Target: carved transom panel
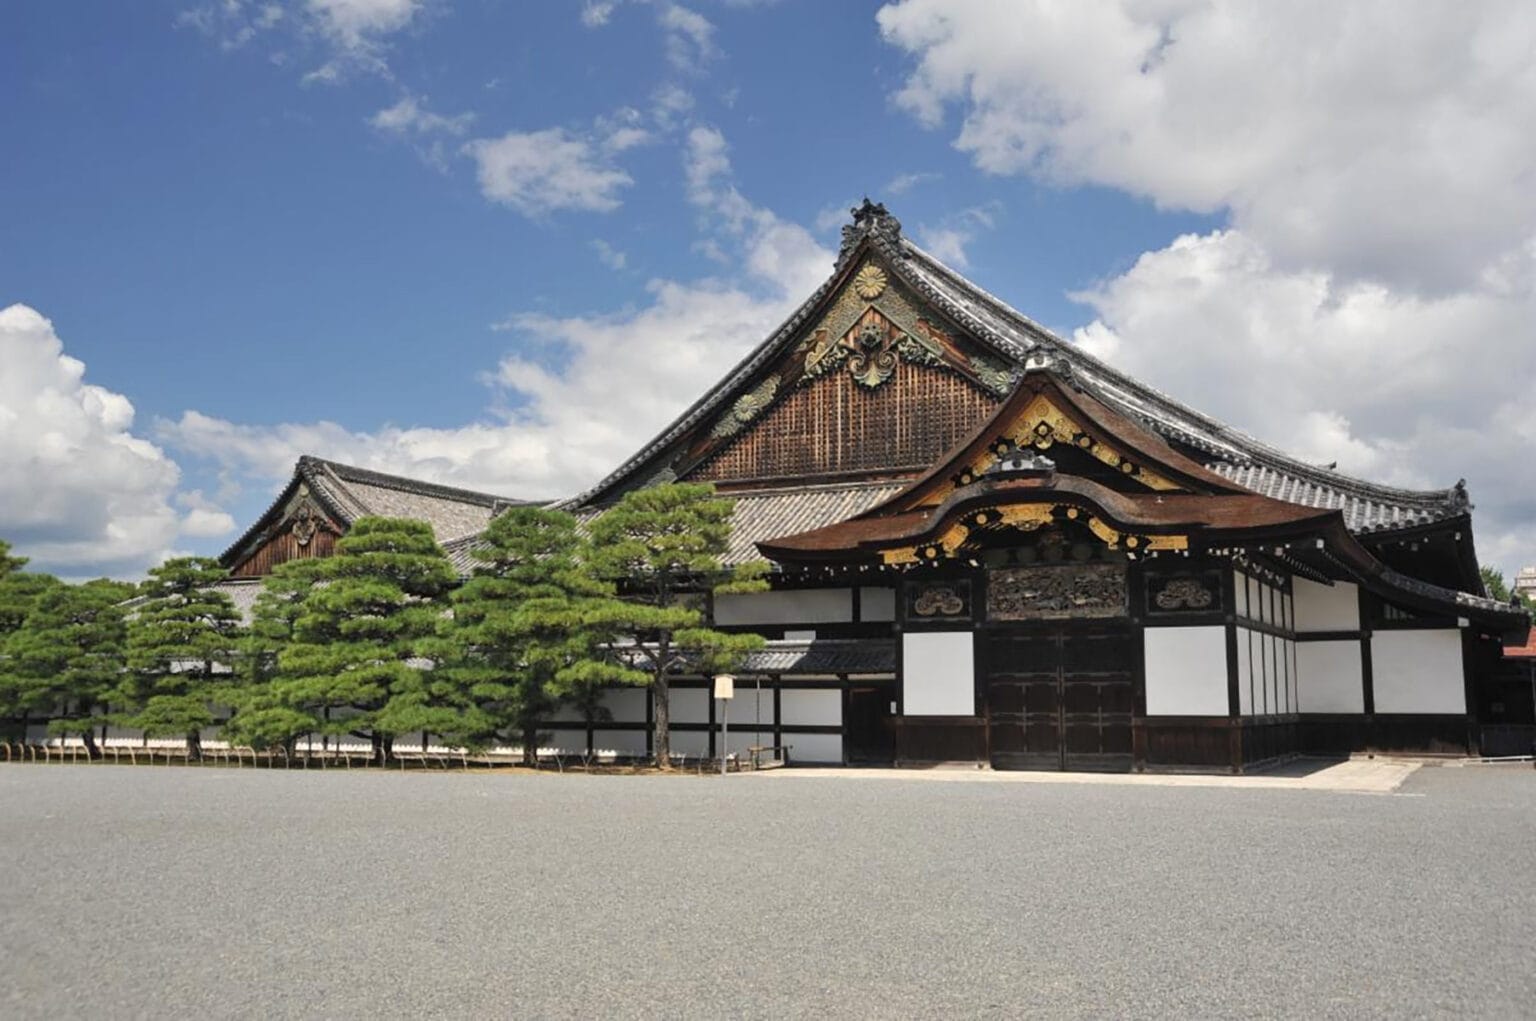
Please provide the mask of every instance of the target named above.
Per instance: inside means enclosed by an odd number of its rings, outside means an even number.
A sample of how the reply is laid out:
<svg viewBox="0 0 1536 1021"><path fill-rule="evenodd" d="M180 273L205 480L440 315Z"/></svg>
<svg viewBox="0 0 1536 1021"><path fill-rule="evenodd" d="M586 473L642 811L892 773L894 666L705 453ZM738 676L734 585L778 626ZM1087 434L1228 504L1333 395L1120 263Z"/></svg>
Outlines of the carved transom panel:
<svg viewBox="0 0 1536 1021"><path fill-rule="evenodd" d="M1150 575L1147 580L1147 611L1152 614L1198 613L1220 611L1222 607L1220 574L1216 572L1204 572L1199 574L1163 575Z"/></svg>
<svg viewBox="0 0 1536 1021"><path fill-rule="evenodd" d="M1007 567L990 570L987 576L987 613L991 620L1005 621L1118 618L1128 615L1126 570L1121 564L1091 563L1062 566Z"/></svg>
<svg viewBox="0 0 1536 1021"><path fill-rule="evenodd" d="M960 578L910 583L906 586L906 607L908 619L913 621L964 618L970 618L971 591L969 579Z"/></svg>

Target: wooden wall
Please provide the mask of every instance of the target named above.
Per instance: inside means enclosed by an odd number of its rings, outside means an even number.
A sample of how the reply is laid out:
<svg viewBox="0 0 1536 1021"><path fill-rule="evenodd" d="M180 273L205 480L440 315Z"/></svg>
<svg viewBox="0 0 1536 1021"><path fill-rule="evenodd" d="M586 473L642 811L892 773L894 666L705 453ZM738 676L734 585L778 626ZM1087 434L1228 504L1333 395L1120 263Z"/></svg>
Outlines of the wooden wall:
<svg viewBox="0 0 1536 1021"><path fill-rule="evenodd" d="M1001 400L950 372L900 361L891 378L874 389L860 385L843 366L798 388L763 415L741 435L688 476L697 481L722 481L926 470L957 442L970 434Z"/></svg>
<svg viewBox="0 0 1536 1021"><path fill-rule="evenodd" d="M289 525L285 524L282 531L271 537L236 565L231 572L231 577L242 578L262 577L270 573L276 566L290 560L308 557L328 557L334 552L337 534L325 528L317 528L307 544L300 544Z"/></svg>

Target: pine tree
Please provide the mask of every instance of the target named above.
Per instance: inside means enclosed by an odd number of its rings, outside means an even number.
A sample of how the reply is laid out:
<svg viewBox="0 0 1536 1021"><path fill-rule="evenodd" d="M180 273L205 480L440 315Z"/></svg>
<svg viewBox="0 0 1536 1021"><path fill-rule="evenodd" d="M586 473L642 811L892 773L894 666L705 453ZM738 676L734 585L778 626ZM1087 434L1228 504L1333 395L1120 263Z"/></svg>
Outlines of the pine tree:
<svg viewBox="0 0 1536 1021"><path fill-rule="evenodd" d="M603 624L624 611L613 599L613 587L588 575L581 560L585 545L573 515L534 507L515 507L494 518L484 534L473 577L452 595L453 616L443 624L443 676L453 681L469 706L467 743L480 745L493 738L519 738L525 765L536 764L537 725L564 701L591 702L587 696L608 684L645 684L648 676L603 655L608 634Z"/></svg>
<svg viewBox="0 0 1536 1021"><path fill-rule="evenodd" d="M605 622L622 636L632 663L649 676L655 710L655 761L660 768L670 768L670 679L681 674L710 674L736 669L748 653L764 645L760 636L719 632L705 626L704 593L727 585L732 592L767 588L755 569L744 577L721 567L728 545L733 502L715 497L713 487L706 484L668 484L630 492L591 524L593 567L597 574L618 584L625 611Z"/></svg>
<svg viewBox="0 0 1536 1021"><path fill-rule="evenodd" d="M215 722L209 702L216 696L216 668L231 669L236 658L242 631L239 614L227 595L212 588L228 574L215 560L199 557L175 558L151 570L150 576L140 587L141 602L131 607L127 635L127 674L117 696L128 707L120 719L124 725L141 729L148 737L185 735L189 758L201 757L201 731Z"/></svg>
<svg viewBox="0 0 1536 1021"><path fill-rule="evenodd" d="M332 557L316 562L314 580L292 617L292 640L277 655L276 677L271 681L272 705L305 714L310 732L353 735L370 739L379 762L388 762L396 735L420 731L450 735L464 729L464 709L444 701L421 656L429 650L444 608L444 597L458 579L426 523L414 520L367 517L357 520Z"/></svg>
<svg viewBox="0 0 1536 1021"><path fill-rule="evenodd" d="M22 683L9 675L4 649L9 637L20 629L38 598L44 593L63 584L50 575L23 571L28 559L10 556L10 545L0 539L0 736L8 740L13 736L25 738L30 712ZM14 721L15 735L9 733L11 725L8 721Z"/></svg>
<svg viewBox="0 0 1536 1021"><path fill-rule="evenodd" d="M94 710L103 707L122 680L125 666L125 613L122 603L134 593L133 585L103 579L79 585L54 585L37 598L24 623L4 644L4 669L12 699L26 712L51 717L49 731L56 734L81 734L91 759L101 756L94 739L94 728L105 721Z"/></svg>
<svg viewBox="0 0 1536 1021"><path fill-rule="evenodd" d="M303 600L323 571L323 561L307 558L280 563L265 579L253 607L251 625L242 643L238 670L220 691L220 700L234 710L220 731L231 744L266 750L278 748L291 753L299 737L315 730L315 719L308 713L283 703L274 683L279 674L279 655L293 640L295 622L303 608Z"/></svg>

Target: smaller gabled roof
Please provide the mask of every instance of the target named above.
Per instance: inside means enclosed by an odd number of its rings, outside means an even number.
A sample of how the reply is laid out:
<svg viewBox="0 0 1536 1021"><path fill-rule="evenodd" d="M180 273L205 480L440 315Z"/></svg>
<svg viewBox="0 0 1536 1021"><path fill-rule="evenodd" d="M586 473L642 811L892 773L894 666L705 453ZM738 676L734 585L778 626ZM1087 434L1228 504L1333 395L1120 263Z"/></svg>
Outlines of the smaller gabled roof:
<svg viewBox="0 0 1536 1021"><path fill-rule="evenodd" d="M439 544L448 544L482 532L496 512L506 507L534 502L416 480L306 455L299 457L293 477L259 519L219 557L226 567L233 567L247 550L264 538L300 485L305 485L315 501L342 526L349 526L360 517L377 516L417 519L430 525Z"/></svg>

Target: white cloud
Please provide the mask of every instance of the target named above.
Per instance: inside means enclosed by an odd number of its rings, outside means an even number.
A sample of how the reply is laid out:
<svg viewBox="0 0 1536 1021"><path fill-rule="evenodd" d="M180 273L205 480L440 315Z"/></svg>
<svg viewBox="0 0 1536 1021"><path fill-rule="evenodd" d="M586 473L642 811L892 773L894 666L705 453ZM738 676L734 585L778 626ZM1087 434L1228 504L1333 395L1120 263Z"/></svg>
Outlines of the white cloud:
<svg viewBox="0 0 1536 1021"><path fill-rule="evenodd" d="M425 97L419 99L407 93L395 104L379 111L369 118L369 124L378 130L402 136L409 135L420 136L437 134L462 135L474 119L474 114L467 113L451 116L447 116L428 111Z"/></svg>
<svg viewBox="0 0 1536 1021"><path fill-rule="evenodd" d="M1080 297L1098 316L1073 336L1086 349L1162 390L1300 457L1382 482L1413 487L1446 487L1465 475L1475 502L1480 555L1486 560L1501 556L1507 568L1536 562L1536 498L1530 491L1530 451L1536 448L1536 349L1536 293L1528 286L1514 291L1501 282L1450 295L1423 297L1373 284L1344 282L1324 272L1278 269L1264 248L1238 230L1180 237L1165 249L1143 255L1129 271ZM1536 266L1536 250L1526 251L1526 270Z"/></svg>
<svg viewBox="0 0 1536 1021"><path fill-rule="evenodd" d="M222 0L181 11L173 21L177 27L190 27L218 43L221 49L228 50L240 49L259 35L278 26L284 20L285 12L280 4L273 2L249 2L245 0Z"/></svg>
<svg viewBox="0 0 1536 1021"><path fill-rule="evenodd" d="M708 19L694 11L679 4L664 2L657 6L657 18L664 34L667 59L672 66L681 71L695 71L719 55L713 39L714 26Z"/></svg>
<svg viewBox="0 0 1536 1021"><path fill-rule="evenodd" d="M605 240L599 239L594 239L591 244L599 259L606 266L615 270L624 270L627 266L628 260L625 252L616 248Z"/></svg>
<svg viewBox="0 0 1536 1021"><path fill-rule="evenodd" d="M1392 0L1274 4L1259 0L1218 4L1187 0L1072 5L1015 3L1004 17L989 0L904 0L878 12L882 34L916 61L896 100L927 124L939 126L952 106L962 115L955 145L989 173L1028 173L1060 183L1098 183L1150 198L1162 206L1231 214L1233 225L1264 246L1283 269L1321 267L1347 279L1373 279L1434 294L1467 286L1529 239L1536 212L1536 60L1536 8L1519 0L1402 5Z"/></svg>
<svg viewBox="0 0 1536 1021"><path fill-rule="evenodd" d="M179 477L177 466L156 446L131 432L135 410L125 396L85 382L85 364L67 355L50 321L28 306L13 303L0 316L0 444L0 535L34 560L34 568L76 576L106 573L131 575L167 554L178 532L178 514L168 503Z"/></svg>
<svg viewBox="0 0 1536 1021"><path fill-rule="evenodd" d="M509 132L499 138L477 139L465 145L462 151L475 160L482 194L488 199L513 208L527 216L536 217L558 210L609 211L620 207L619 193L634 182L628 173L612 163L604 145L559 128L530 132Z"/></svg>
<svg viewBox="0 0 1536 1021"><path fill-rule="evenodd" d="M588 0L583 5L580 16L583 24L590 28L600 27L607 24L617 3L612 0Z"/></svg>
<svg viewBox="0 0 1536 1021"><path fill-rule="evenodd" d="M409 27L425 7L424 0L306 0L305 9L311 28L331 45L332 56L325 64L303 76L304 83L319 82L329 84L341 81L355 70L389 77L390 72L384 57L386 38Z"/></svg>
<svg viewBox="0 0 1536 1021"><path fill-rule="evenodd" d="M937 172L911 172L897 175L885 184L881 191L882 196L889 195L899 196L907 193L919 185L941 179L943 175Z"/></svg>
<svg viewBox="0 0 1536 1021"><path fill-rule="evenodd" d="M923 247L942 261L964 270L969 263L965 247L982 231L991 229L1001 208L1000 203L992 203L967 208L947 216L937 226L917 225L916 234Z"/></svg>
<svg viewBox="0 0 1536 1021"><path fill-rule="evenodd" d="M497 327L515 336L519 346L489 374L489 381L513 400L514 411L495 413L460 429L387 427L374 432L353 432L328 421L251 427L188 410L178 421L160 423L159 437L179 450L214 459L226 469L274 482L288 476L299 453L312 453L360 465L513 496L550 497L574 494L617 466L770 333L830 270L834 256L800 227L746 201L733 187L723 136L700 137L709 168L694 196L702 211L728 205L735 224L717 242L739 269L731 279L655 280L648 285L648 299L642 306L606 314L561 317L518 312Z"/></svg>

